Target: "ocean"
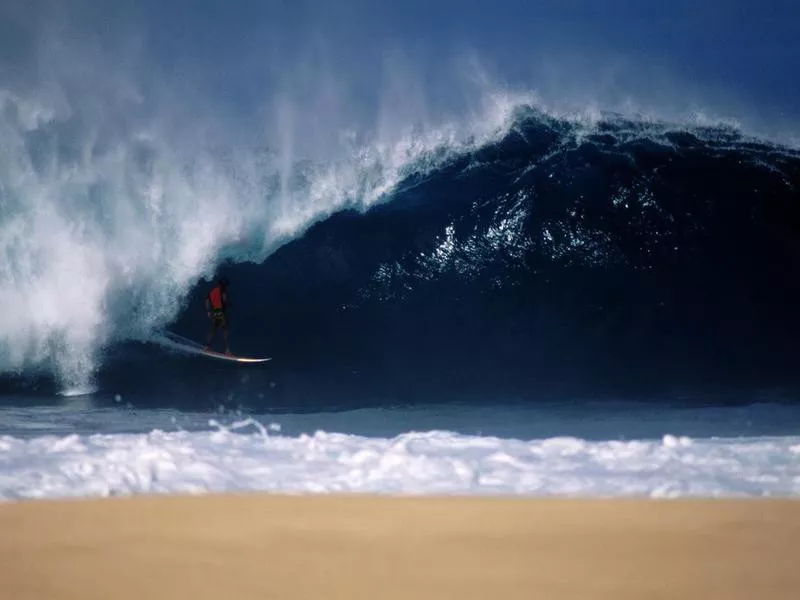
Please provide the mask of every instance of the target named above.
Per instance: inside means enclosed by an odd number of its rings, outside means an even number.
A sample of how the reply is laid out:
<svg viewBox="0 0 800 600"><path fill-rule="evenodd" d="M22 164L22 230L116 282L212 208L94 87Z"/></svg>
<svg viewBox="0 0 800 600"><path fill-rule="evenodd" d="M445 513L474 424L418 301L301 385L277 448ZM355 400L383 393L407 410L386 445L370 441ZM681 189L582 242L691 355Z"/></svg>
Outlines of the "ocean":
<svg viewBox="0 0 800 600"><path fill-rule="evenodd" d="M392 144L358 143L334 161L285 163L269 148L187 154L156 135L130 131L104 139L78 116L39 113L17 97L0 96L0 241L5 308L0 315L0 499L259 490L296 493L352 492L554 496L796 496L800 491L800 382L796 346L800 334L799 151L724 123L672 122L612 113L559 115L532 102L512 102L473 124L403 135ZM203 342L209 328L202 302L215 276L230 279L231 348L236 354L273 357L264 365L241 365L180 353L158 342L165 331Z"/></svg>

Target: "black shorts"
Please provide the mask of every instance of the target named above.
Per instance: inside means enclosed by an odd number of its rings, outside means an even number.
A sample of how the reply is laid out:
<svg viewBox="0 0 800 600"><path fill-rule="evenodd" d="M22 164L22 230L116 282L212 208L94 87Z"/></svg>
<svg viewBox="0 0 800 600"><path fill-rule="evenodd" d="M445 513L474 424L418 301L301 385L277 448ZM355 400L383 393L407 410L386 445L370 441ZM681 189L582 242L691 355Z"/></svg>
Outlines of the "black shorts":
<svg viewBox="0 0 800 600"><path fill-rule="evenodd" d="M212 310L211 315L212 324L223 326L227 325L227 318L226 314L224 310Z"/></svg>

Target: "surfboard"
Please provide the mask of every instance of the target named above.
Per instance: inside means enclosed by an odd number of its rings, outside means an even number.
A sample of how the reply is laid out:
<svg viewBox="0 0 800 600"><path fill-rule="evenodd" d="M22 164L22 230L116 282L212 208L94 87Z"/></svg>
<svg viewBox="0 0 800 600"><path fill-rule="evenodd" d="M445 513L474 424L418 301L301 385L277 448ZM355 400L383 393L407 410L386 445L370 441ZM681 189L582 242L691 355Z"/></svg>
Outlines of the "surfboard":
<svg viewBox="0 0 800 600"><path fill-rule="evenodd" d="M191 340L170 332L165 332L155 337L156 341L170 348L187 353L201 355L216 359L242 363L262 363L272 360L272 357L265 358L245 357L229 355L211 350L207 350L200 344Z"/></svg>

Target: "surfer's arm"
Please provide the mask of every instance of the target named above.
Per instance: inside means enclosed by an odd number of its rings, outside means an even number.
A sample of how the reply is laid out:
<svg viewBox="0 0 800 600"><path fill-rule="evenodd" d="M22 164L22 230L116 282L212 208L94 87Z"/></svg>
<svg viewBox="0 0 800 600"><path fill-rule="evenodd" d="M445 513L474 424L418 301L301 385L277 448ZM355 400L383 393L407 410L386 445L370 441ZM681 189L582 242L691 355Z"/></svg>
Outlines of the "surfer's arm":
<svg viewBox="0 0 800 600"><path fill-rule="evenodd" d="M205 306L207 314L209 317L210 319L211 313L211 308L210 301L208 297L206 297L205 300Z"/></svg>

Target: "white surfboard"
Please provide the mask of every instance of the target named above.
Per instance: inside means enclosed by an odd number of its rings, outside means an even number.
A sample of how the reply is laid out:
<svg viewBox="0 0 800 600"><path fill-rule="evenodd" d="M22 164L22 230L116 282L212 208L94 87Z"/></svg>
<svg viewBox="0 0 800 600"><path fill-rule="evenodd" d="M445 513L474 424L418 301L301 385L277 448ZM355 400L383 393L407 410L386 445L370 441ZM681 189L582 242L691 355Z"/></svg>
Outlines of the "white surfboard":
<svg viewBox="0 0 800 600"><path fill-rule="evenodd" d="M154 339L167 347L187 353L206 356L211 358L241 363L262 363L272 360L271 357L266 358L243 357L230 355L210 350L205 350L203 346L196 342L170 332L165 332Z"/></svg>

